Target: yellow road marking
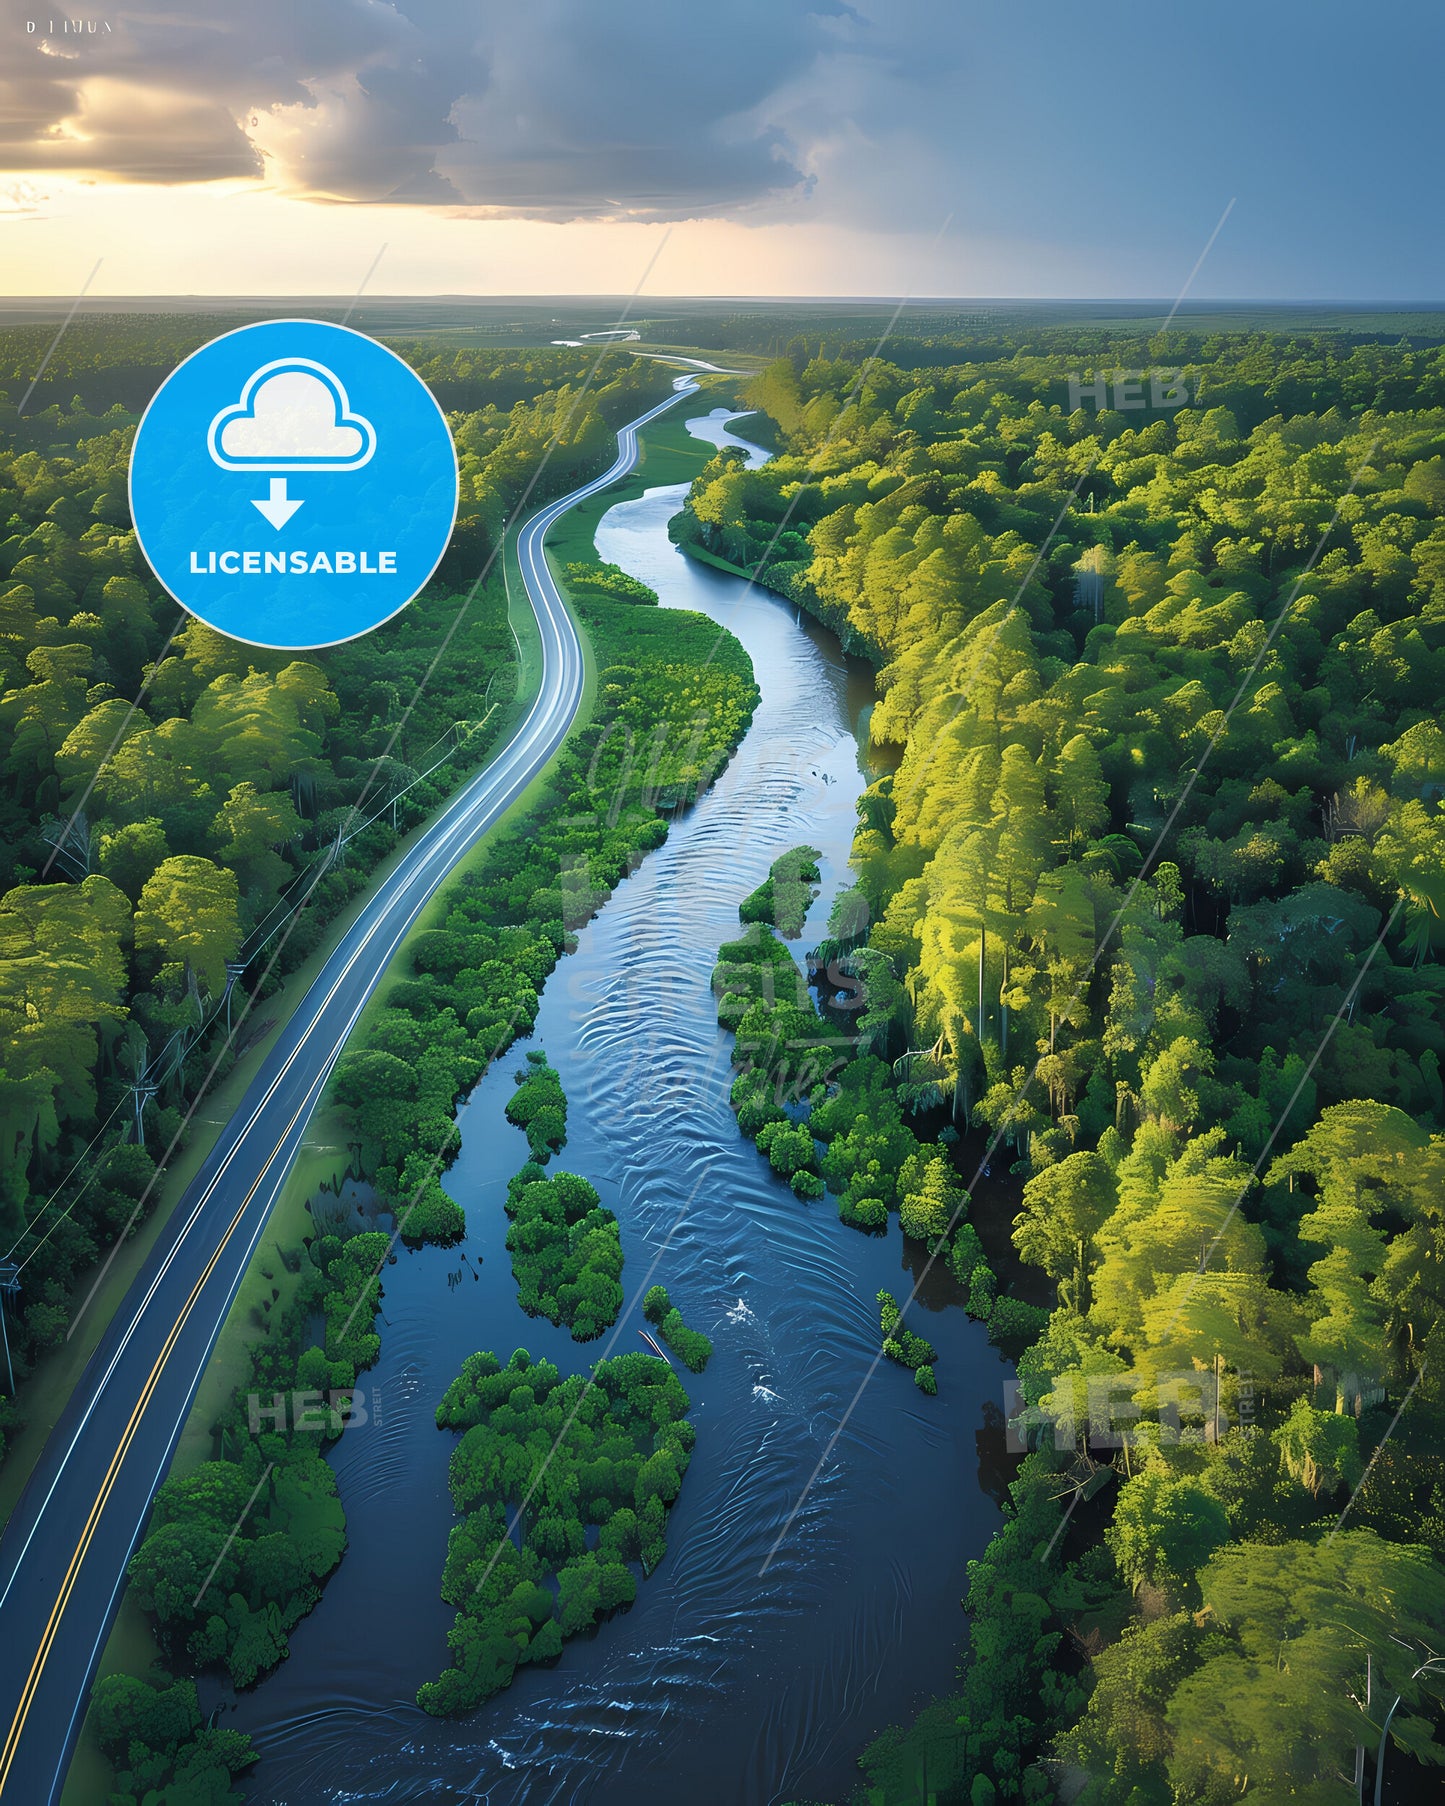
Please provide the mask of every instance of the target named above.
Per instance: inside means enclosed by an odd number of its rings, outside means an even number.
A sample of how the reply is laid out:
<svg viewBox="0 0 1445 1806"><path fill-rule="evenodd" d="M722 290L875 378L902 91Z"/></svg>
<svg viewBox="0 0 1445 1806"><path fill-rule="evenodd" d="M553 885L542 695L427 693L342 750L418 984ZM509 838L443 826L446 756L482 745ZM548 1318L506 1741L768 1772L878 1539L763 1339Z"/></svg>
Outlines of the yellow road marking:
<svg viewBox="0 0 1445 1806"><path fill-rule="evenodd" d="M51 1613L0 1758L0 1792L5 1787L35 1694L82 1564L120 1468L167 1361L203 1289L235 1231L306 1106L304 1102L291 1119L196 1282L170 1331L146 1382L88 1516L82 1535L67 1569L56 1604Z"/></svg>

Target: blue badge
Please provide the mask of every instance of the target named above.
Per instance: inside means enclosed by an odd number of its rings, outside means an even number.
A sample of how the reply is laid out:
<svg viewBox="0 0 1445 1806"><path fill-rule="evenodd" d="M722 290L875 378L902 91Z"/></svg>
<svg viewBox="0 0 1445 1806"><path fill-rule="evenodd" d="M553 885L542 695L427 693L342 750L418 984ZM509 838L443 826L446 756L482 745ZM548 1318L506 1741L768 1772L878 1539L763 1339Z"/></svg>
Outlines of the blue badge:
<svg viewBox="0 0 1445 1806"><path fill-rule="evenodd" d="M233 639L272 649L315 649L352 639L387 621L416 596L432 575L448 544L458 502L458 470L451 436L439 406L421 379L395 354L359 332L319 322L294 320L253 324L215 339L182 362L153 397L137 431L129 469L132 517L141 549L166 590L201 620Z"/></svg>

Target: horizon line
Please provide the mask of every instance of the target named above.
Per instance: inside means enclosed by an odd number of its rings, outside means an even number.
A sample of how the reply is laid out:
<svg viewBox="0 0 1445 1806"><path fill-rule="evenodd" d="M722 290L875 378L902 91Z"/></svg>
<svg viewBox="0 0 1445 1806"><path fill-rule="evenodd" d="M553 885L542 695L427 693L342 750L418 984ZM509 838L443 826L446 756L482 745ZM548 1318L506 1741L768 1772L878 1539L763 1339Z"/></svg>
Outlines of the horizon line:
<svg viewBox="0 0 1445 1806"><path fill-rule="evenodd" d="M1323 308L1382 312L1445 311L1445 299L1373 299L1314 297L1244 297L1193 298L1177 306L1177 313L1198 313L1220 308ZM945 306L1003 307L1098 306L1145 308L1176 306L1168 297L1063 295L974 296L938 294L909 296L901 305L906 309ZM608 291L476 293L420 290L368 296L359 308L410 302L462 303L471 305L564 304L615 302L628 298ZM299 289L281 291L179 291L162 294L92 294L91 302L180 303L231 301L239 303L308 300L346 306L356 304L352 294ZM855 294L758 294L694 292L649 297L653 306L716 302L753 305L900 306L897 296ZM50 303L65 306L73 303L73 294L16 291L0 293L0 303Z"/></svg>

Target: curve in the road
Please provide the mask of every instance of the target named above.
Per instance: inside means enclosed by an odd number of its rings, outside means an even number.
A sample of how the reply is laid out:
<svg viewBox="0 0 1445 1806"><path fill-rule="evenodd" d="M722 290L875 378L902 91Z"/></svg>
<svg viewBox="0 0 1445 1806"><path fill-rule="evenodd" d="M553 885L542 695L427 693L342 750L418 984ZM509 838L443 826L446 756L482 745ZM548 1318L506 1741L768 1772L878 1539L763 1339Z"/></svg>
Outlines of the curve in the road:
<svg viewBox="0 0 1445 1806"><path fill-rule="evenodd" d="M581 702L584 666L581 642L545 561L544 537L557 518L634 468L640 429L698 386L685 376L668 399L618 431L618 458L604 474L537 512L518 533L517 555L542 642L542 678L537 698L507 747L453 799L373 894L297 1008L114 1318L51 1436L0 1542L0 1723L10 1724L0 1759L0 1797L30 1806L57 1800L94 1669L152 1498L167 1468L208 1358L334 1065L369 997L425 903L475 840L511 806L563 742Z"/></svg>

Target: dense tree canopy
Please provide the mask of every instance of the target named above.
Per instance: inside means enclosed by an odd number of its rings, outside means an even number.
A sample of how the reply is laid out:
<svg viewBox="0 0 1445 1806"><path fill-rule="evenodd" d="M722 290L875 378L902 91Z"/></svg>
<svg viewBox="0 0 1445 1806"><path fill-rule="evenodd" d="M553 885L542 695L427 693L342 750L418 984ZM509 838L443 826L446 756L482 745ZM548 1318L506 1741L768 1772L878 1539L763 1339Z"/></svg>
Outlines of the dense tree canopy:
<svg viewBox="0 0 1445 1806"><path fill-rule="evenodd" d="M125 1144L137 1134L129 1083L149 1078L138 1127L153 1163L173 1146L204 1075L235 1058L228 1031L318 944L328 920L364 884L367 871L469 771L514 718L518 671L500 570L474 595L507 518L544 462L539 501L604 465L616 426L668 391L658 366L619 356L582 391L594 354L565 351L418 354L451 415L463 482L457 529L436 580L410 609L365 639L298 658L232 642L180 612L150 574L130 527L125 477L137 417L166 370L221 326L163 316L85 321L66 334L23 421L15 413L36 328L0 333L0 915L8 970L0 981L0 1060L5 1078L0 1169L0 1223L6 1251L21 1264L24 1305L10 1319L20 1374L56 1338L59 1300L150 1194ZM470 1062L452 1043L409 1086L429 1114L443 1117L485 1061ZM430 1185L411 1218L417 1234L448 1234L453 1206ZM473 1005L515 1020L516 981L509 970L494 992L482 979ZM734 700L731 672L707 674L716 701ZM695 780L711 748L692 733L686 732ZM247 966L233 995L228 961ZM7 1400L0 1434L17 1413Z"/></svg>
<svg viewBox="0 0 1445 1806"><path fill-rule="evenodd" d="M1445 1505L1428 1466L1445 1410L1440 1359L1445 1032L1434 965L1445 942L1441 698L1445 693L1445 363L1438 347L1181 333L1154 340L1061 329L969 348L902 342L897 362L795 341L748 393L781 431L782 453L755 471L725 449L695 482L677 539L748 571L824 621L879 669L872 739L888 755L861 802L854 879L809 967L845 960L862 993L857 1054L799 1094L772 1049L804 1038L776 940L729 944L715 974L720 1020L737 1031L739 1125L790 1164L799 1130L825 1145L819 1175L859 1227L902 1226L944 1253L995 1336L1018 1331L1022 1399L1034 1444L1013 1524L1039 1519L1035 1486L1092 1500L1020 1594L1009 1541L991 1544L969 1593L974 1651L956 1706L874 1746L865 1764L886 1799L1050 1798L1061 1753L1090 1806L1259 1796L1344 1800L1356 1742L1374 1750L1383 1713L1361 1725L1355 1667L1385 1630L1404 1573L1421 1610L1400 1635L1425 1647L1445 1557ZM973 1162L1012 1165L1024 1188L1012 1239L1055 1300L1051 1316L1002 1291L969 1221L963 1179ZM1127 364L1178 367L1191 405L1080 406L1068 385ZM1076 1686L1051 1674L1043 1645L1068 1624L1084 1652ZM1395 1743L1436 1760L1418 1686ZM1349 1532L1326 1532L1386 1431ZM996 1643L1024 1624L1040 1641L1019 1666L994 1660ZM1276 1665L1278 1636L1305 1609L1321 1623ZM883 1298L884 1334L912 1362L896 1300ZM824 997L813 1040L844 1020Z"/></svg>
<svg viewBox="0 0 1445 1806"><path fill-rule="evenodd" d="M463 1520L451 1533L441 1593L459 1612L448 1638L454 1665L418 1691L419 1704L436 1715L461 1715L510 1682L519 1664L553 1659L566 1639L635 1600L637 1565L648 1574L665 1554L665 1521L690 1460L695 1435L685 1416L690 1402L669 1363L638 1353L597 1362L589 1374L562 1378L554 1365L517 1350L504 1368L490 1352L471 1356L437 1408L438 1426L463 1433L451 1460L451 1492Z"/></svg>

